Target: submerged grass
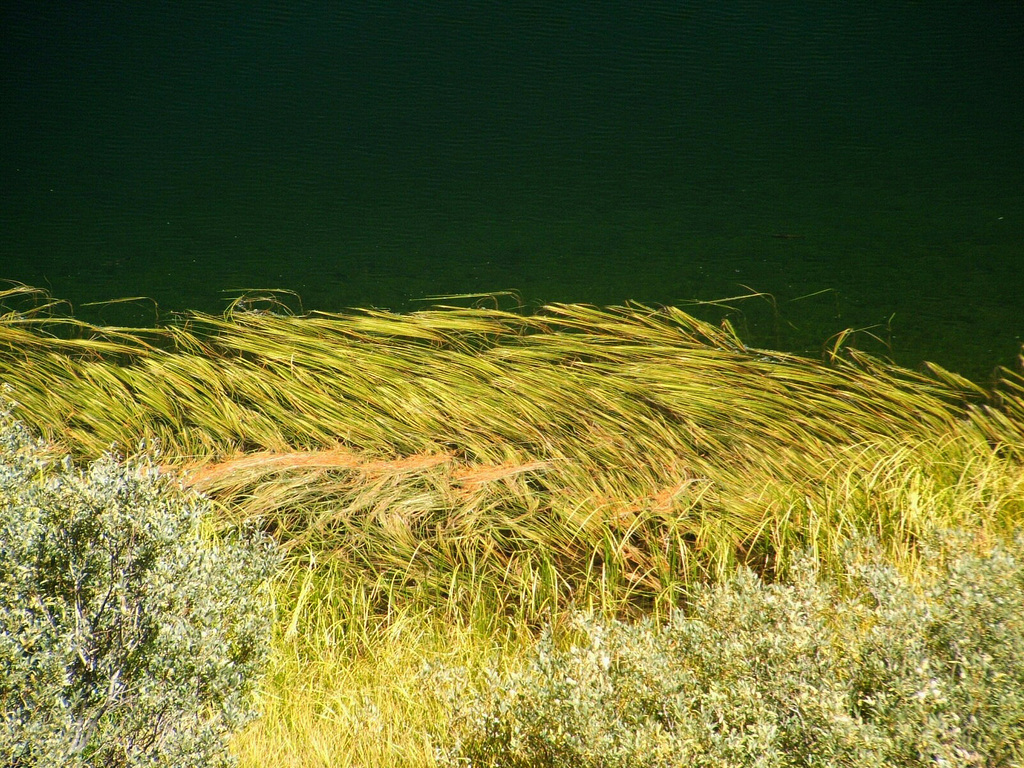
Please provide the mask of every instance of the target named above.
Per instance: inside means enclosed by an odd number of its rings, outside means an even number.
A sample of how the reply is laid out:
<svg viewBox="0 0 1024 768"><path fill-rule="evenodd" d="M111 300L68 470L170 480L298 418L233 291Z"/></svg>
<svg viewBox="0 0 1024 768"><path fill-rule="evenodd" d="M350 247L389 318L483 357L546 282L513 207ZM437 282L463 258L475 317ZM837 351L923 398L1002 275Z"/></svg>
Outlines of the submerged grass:
<svg viewBox="0 0 1024 768"><path fill-rule="evenodd" d="M350 718L376 712L384 725L443 717L417 697L411 668L446 652L481 660L503 649L514 658L530 628L554 622L573 607L613 614L667 614L697 583L726 576L743 562L768 579L784 577L795 552L810 550L824 569L837 568L848 539L872 534L894 562L913 568L919 541L936 529L965 528L996 540L1024 522L1024 377L1004 369L996 386L986 389L933 365L918 373L849 350L833 349L824 362L745 346L728 325L714 326L673 307L550 305L529 316L492 309L447 307L400 315L377 311L295 316L236 308L221 317L191 312L154 329L98 328L55 313L59 305L23 287L0 293L0 305L34 297L36 305L0 315L0 379L9 385L21 419L80 457L157 442L163 461L221 504L226 520L259 519L292 555L282 577L277 669L266 692L269 714L241 742L245 759L262 764L430 764L426 727L377 733Z"/></svg>

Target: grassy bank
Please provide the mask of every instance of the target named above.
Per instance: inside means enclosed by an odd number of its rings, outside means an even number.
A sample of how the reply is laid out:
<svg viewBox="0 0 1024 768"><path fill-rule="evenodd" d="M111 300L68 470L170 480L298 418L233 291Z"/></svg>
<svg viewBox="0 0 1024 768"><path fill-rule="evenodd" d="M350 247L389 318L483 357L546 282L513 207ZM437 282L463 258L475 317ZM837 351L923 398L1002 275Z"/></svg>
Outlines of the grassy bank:
<svg viewBox="0 0 1024 768"><path fill-rule="evenodd" d="M115 443L123 453L155 441L163 462L218 502L225 522L257 518L290 555L279 579L277 658L264 692L266 716L237 742L245 762L259 765L430 764L430 732L443 732L444 703L423 689L422 664L456 664L471 669L520 663L541 626L557 625L577 607L617 616L666 616L704 582L722 579L744 563L770 581L785 578L795 553L809 550L825 572L841 572L841 554L851 538L874 536L890 561L912 573L922 538L941 528L967 529L981 542L1002 539L1024 521L1024 379L1010 370L989 390L939 368L914 373L844 349L832 349L824 362L747 347L728 326L712 326L674 308L550 306L530 315L479 308L443 308L403 315L372 311L297 316L236 308L222 316L187 314L154 329L93 327L57 313L58 307L24 288L0 293L0 302L22 305L0 317L0 375L25 422L78 457L94 457Z"/></svg>

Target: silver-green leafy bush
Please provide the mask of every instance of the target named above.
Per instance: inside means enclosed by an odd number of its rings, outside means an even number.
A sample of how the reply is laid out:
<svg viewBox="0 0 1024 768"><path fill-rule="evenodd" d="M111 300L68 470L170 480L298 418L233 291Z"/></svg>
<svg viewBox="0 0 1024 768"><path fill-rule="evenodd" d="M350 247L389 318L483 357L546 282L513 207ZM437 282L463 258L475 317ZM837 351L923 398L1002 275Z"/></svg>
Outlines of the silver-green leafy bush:
<svg viewBox="0 0 1024 768"><path fill-rule="evenodd" d="M910 584L867 547L849 557L842 599L806 561L797 567L789 584L767 584L743 569L725 584L701 590L688 613L677 612L666 624L631 623L580 616L569 640L546 633L525 669L501 674L492 670L478 686L454 686L454 734L439 735L441 762L446 765L620 768L646 766L1014 766L1024 764L1024 538L981 556L963 536L947 535L928 549L923 581ZM450 685L461 673L444 670L437 679Z"/></svg>
<svg viewBox="0 0 1024 768"><path fill-rule="evenodd" d="M4 766L217 766L231 763L226 738L252 715L252 689L265 662L270 634L270 603L265 585L277 558L270 543L253 532L214 537L202 529L209 503L159 473L149 458L120 463L109 456L79 470L66 459L58 461L6 411L0 414L0 762Z"/></svg>

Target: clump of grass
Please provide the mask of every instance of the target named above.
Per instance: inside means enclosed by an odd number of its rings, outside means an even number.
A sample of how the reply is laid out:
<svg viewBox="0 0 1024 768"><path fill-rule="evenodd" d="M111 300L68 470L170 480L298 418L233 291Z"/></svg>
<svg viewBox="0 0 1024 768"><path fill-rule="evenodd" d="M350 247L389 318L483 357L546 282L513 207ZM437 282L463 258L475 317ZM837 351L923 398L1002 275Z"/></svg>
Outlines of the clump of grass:
<svg viewBox="0 0 1024 768"><path fill-rule="evenodd" d="M154 330L99 328L41 312L12 312L0 318L0 378L12 385L22 418L81 456L94 456L114 443L159 442L167 464L194 472L194 482L237 517L258 518L293 552L333 555L357 582L386 586L385 599L418 595L453 608L486 594L537 619L554 606L597 600L607 607L672 607L684 596L688 585L746 563L766 575L785 571L790 551L808 546L828 562L853 532L870 531L895 558L914 558L915 542L933 527L979 526L992 532L1007 531L1022 519L1024 483L1018 470L1024 450L1024 386L1020 377L1005 371L1001 387L992 393L937 367L922 375L853 353L826 363L746 347L728 326L714 327L674 308L551 305L530 316L489 309L445 308L401 315L375 311L297 316L234 310L221 317L191 313Z"/></svg>
<svg viewBox="0 0 1024 768"><path fill-rule="evenodd" d="M455 621L429 611L408 609L394 611L386 620L374 619L363 596L346 590L333 565L307 562L290 566L281 573L281 590L292 609L282 613L274 635L275 652L260 702L262 714L232 745L241 765L265 768L291 768L363 766L434 766L435 733L445 729L451 717L444 694L426 683L424 670L451 666L467 671L505 667L532 648L535 639L525 627L484 628L482 616L476 623Z"/></svg>
<svg viewBox="0 0 1024 768"><path fill-rule="evenodd" d="M196 468L196 484L241 516L258 517L295 551L330 552L373 580L458 603L460 592L529 595L537 610L591 591L673 605L694 578L725 574L739 561L770 573L784 568L791 547L809 545L827 559L853 530L869 529L895 554L908 557L916 539L934 525L976 524L1002 530L1021 516L1024 492L1002 465L1017 463L1022 451L1020 380L1007 373L997 396L937 368L931 378L861 357L829 364L746 348L730 329L713 327L673 308L554 306L531 316L481 309L438 309L401 316L380 312L295 317L256 312L232 312L222 317L192 314L153 332L97 328L38 314L10 313L0 323L0 376L12 385L24 419L81 455L96 455L111 444L158 440L168 464ZM920 514L890 501L905 492L916 497ZM985 477L1000 478L998 488L987 488Z"/></svg>

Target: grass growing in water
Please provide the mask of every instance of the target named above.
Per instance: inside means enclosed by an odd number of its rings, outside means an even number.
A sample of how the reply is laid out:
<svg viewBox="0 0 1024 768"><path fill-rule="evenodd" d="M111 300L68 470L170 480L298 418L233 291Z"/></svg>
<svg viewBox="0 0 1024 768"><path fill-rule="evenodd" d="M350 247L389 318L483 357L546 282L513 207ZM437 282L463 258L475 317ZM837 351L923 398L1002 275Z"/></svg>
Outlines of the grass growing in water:
<svg viewBox="0 0 1024 768"><path fill-rule="evenodd" d="M259 518L293 555L281 579L278 671L263 729L249 736L258 763L290 765L289 738L307 749L363 763L396 754L418 765L430 760L423 729L397 728L387 736L351 726L343 712L380 712L381 723L442 717L419 699L408 672L421 659L452 652L476 660L528 643L529 631L579 606L609 614L666 616L701 581L724 578L743 562L770 579L785 576L793 553L808 548L825 570L836 569L849 538L871 533L894 563L913 568L919 540L935 529L964 528L997 540L1024 518L1024 379L1008 370L990 391L937 367L922 375L847 350L823 362L746 347L730 328L713 326L674 308L551 305L530 316L488 309L444 308L403 315L374 311L296 316L252 311L185 315L156 329L97 328L53 313L52 303L0 317L0 379L11 385L20 417L80 457L93 457L114 443L132 451L140 440L158 440L164 461L222 504L226 519Z"/></svg>

